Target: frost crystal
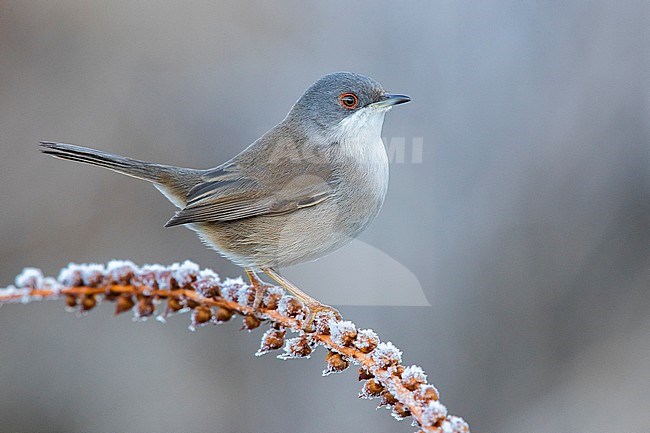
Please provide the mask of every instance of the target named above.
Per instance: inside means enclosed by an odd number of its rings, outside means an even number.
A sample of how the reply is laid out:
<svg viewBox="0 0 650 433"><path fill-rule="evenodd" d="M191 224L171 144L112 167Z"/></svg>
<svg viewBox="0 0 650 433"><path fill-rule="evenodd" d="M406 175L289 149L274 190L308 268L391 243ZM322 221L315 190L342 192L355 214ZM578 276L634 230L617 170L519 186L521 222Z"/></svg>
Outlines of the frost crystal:
<svg viewBox="0 0 650 433"><path fill-rule="evenodd" d="M103 265L97 264L78 264L70 263L67 267L61 270L57 280L63 285L68 287L91 286L96 286L102 284L105 270Z"/></svg>
<svg viewBox="0 0 650 433"><path fill-rule="evenodd" d="M278 302L277 311L282 315L286 317L290 317L298 319L303 319L305 315L304 309L301 301L291 296L283 296Z"/></svg>
<svg viewBox="0 0 650 433"><path fill-rule="evenodd" d="M312 346L309 341L306 337L298 337L287 340L284 349L285 353L277 356L278 359L286 360L290 359L299 358L303 358L307 359L310 358L310 355L313 350Z"/></svg>
<svg viewBox="0 0 650 433"><path fill-rule="evenodd" d="M378 344L372 355L373 360L382 368L385 368L394 365L399 364L401 361L402 352L398 349L390 342L382 343L384 342Z"/></svg>
<svg viewBox="0 0 650 433"><path fill-rule="evenodd" d="M221 289L221 293L224 298L229 301L237 302L238 297L238 293L242 286L244 285L243 281L240 277L235 279L227 278L223 283Z"/></svg>
<svg viewBox="0 0 650 433"><path fill-rule="evenodd" d="M252 306L255 298L255 289L251 286L242 286L238 291L236 295L236 299L239 305L246 306Z"/></svg>
<svg viewBox="0 0 650 433"><path fill-rule="evenodd" d="M165 280L162 276L166 268L161 265L157 264L152 264L150 265L144 265L138 270L137 275L138 278L142 284L142 285L150 288L154 288L158 287L162 289L166 289L169 287L163 287L169 285L169 281L167 277Z"/></svg>
<svg viewBox="0 0 650 433"><path fill-rule="evenodd" d="M41 287L43 283L43 274L41 270L37 268L30 267L26 267L15 279L15 283L17 287L22 288L30 288L32 289Z"/></svg>
<svg viewBox="0 0 650 433"><path fill-rule="evenodd" d="M214 280L218 282L219 280L219 275L211 269L207 268L205 268L199 272L199 278L202 279L207 279Z"/></svg>
<svg viewBox="0 0 650 433"><path fill-rule="evenodd" d="M437 401L432 400L426 406L422 413L422 422L426 425L434 425L438 420L443 419L447 416L447 409L444 405Z"/></svg>
<svg viewBox="0 0 650 433"><path fill-rule="evenodd" d="M357 335L356 327L354 323L350 321L330 321L329 324L330 334L333 342L338 345L343 346L348 346L353 342Z"/></svg>
<svg viewBox="0 0 650 433"><path fill-rule="evenodd" d="M261 344L259 350L255 354L255 356L261 356L273 350L276 350L282 347L284 343L285 330L277 330L273 328L269 328L263 335L261 340Z"/></svg>
<svg viewBox="0 0 650 433"><path fill-rule="evenodd" d="M402 378L405 382L414 384L419 383L426 383L427 377L422 368L416 365L411 365L413 366L406 367L402 374Z"/></svg>
<svg viewBox="0 0 650 433"><path fill-rule="evenodd" d="M441 428L443 433L469 433L469 427L467 423L461 418L456 416L451 416L441 424Z"/></svg>
<svg viewBox="0 0 650 433"><path fill-rule="evenodd" d="M111 260L106 267L106 273L108 278L112 283L117 284L127 285L131 283L131 280L137 270L137 266L131 261L127 260Z"/></svg>
<svg viewBox="0 0 650 433"><path fill-rule="evenodd" d="M373 330L369 329L365 329L363 330L359 330L357 334L357 338L354 343L356 347L360 350L365 353L369 353L376 348L380 341L378 336Z"/></svg>
<svg viewBox="0 0 650 433"><path fill-rule="evenodd" d="M173 278L175 279L178 286L182 287L194 281L199 274L200 268L197 264L189 260L185 260L182 264L177 263L173 263L169 269L170 269Z"/></svg>
<svg viewBox="0 0 650 433"><path fill-rule="evenodd" d="M270 309L277 309L279 300L285 295L285 291L282 288L274 286L269 286L271 287L267 287L263 297L263 305Z"/></svg>

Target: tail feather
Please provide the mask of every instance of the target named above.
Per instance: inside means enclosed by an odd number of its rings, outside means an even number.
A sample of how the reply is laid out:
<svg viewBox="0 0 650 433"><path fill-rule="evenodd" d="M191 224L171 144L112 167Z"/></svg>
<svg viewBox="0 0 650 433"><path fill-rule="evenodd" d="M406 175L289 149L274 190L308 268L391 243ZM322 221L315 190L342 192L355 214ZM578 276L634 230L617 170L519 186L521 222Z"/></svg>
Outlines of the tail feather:
<svg viewBox="0 0 650 433"><path fill-rule="evenodd" d="M62 159L94 165L140 179L152 182L173 202L179 206L185 203L186 197L190 190L201 181L202 171L158 164L142 161L89 148L69 144L43 141L39 145L41 152Z"/></svg>
<svg viewBox="0 0 650 433"><path fill-rule="evenodd" d="M161 181L161 176L168 167L129 158L89 148L64 143L46 142L41 142L39 146L42 152L58 158L79 162L102 167L134 177L156 183Z"/></svg>

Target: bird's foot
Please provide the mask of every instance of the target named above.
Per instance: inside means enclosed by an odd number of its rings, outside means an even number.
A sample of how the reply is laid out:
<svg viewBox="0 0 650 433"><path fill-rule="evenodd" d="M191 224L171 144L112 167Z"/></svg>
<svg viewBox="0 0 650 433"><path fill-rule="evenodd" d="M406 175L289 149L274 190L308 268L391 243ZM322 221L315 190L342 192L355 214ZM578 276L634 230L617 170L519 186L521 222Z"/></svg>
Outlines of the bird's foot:
<svg viewBox="0 0 650 433"><path fill-rule="evenodd" d="M268 288L273 286L264 282L252 271L247 270L246 272L248 276L252 286L255 291L255 295L252 307L256 312L261 307L264 297Z"/></svg>
<svg viewBox="0 0 650 433"><path fill-rule="evenodd" d="M338 310L328 305L326 305L314 300L312 300L305 303L308 309L308 313L302 325L302 329L309 332L313 332L316 331L316 326L315 322L318 315L325 316L329 315L333 316L337 320L343 319Z"/></svg>

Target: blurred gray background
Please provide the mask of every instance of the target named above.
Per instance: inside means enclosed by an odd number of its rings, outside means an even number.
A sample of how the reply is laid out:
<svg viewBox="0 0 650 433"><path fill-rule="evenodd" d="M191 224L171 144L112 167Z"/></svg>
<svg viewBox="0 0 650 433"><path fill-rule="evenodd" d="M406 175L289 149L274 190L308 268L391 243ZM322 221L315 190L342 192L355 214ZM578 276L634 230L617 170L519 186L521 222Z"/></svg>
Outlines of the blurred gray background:
<svg viewBox="0 0 650 433"><path fill-rule="evenodd" d="M159 162L206 168L230 158L280 120L310 82L331 71L350 70L370 75L391 91L410 94L414 102L387 114L384 136L405 138L406 162L391 165L391 184L383 212L360 239L406 267L418 278L432 307L342 306L341 313L363 327L370 327L405 351L405 362L423 366L452 412L465 417L476 432L646 433L650 424L650 167L650 2L642 1L253 2L1 1L0 16L0 286L9 285L25 265L37 266L54 275L68 263L128 258L140 263L192 260L232 277L242 272L201 245L190 230L162 228L175 209L149 185L99 169L45 158L35 150L38 140L60 140ZM409 420L398 425L386 411L374 412L375 403L355 398L359 388L354 370L322 379L322 349L312 359L282 362L270 355L254 358L262 330L245 335L237 322L189 333L186 315L164 324L133 324L128 316L112 318L112 305L103 305L83 319L64 312L62 302L4 306L0 310L0 431L277 432L412 432ZM386 270L361 254L337 270L339 279L359 271L386 279ZM328 280L331 271L319 270L318 262L291 271L296 278ZM411 163L411 146L420 136L423 146L422 163Z"/></svg>

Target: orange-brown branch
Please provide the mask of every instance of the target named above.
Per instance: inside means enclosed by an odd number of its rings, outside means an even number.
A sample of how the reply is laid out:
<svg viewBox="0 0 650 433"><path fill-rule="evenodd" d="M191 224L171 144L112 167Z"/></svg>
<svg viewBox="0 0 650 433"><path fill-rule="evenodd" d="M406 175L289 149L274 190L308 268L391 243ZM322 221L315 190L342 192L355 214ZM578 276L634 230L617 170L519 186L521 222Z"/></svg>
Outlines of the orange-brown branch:
<svg viewBox="0 0 650 433"><path fill-rule="evenodd" d="M328 350L324 375L345 370L352 363L360 366L359 380L366 380L360 398L381 398L380 405L388 407L397 420L412 416L423 433L469 433L469 427L461 418L448 415L447 410L440 402L437 390L426 382L426 377L419 367L401 365L401 353L390 343L380 343L378 337L371 330L359 330L350 322L336 320L330 313L315 317L315 332L304 332L302 322L307 315L301 302L276 288L268 293L259 309L253 309L254 289L237 281L221 282L214 273L201 274L194 268L182 270L179 274L179 268L140 268L125 264L102 272L95 267L89 271L74 268L59 278L61 284L47 289L41 286L53 285L51 278L47 285L37 274L32 278L16 278L25 286L17 288L0 289L0 304L4 303L65 298L68 307L88 311L95 307L98 297L116 303L116 314L131 310L140 318L152 316L155 311L153 299L166 300L167 305L162 317L178 312L191 311L193 326L229 321L235 314L244 316L244 329L253 330L266 320L272 326L263 336L259 355L284 347L282 358L308 357L316 346L321 345ZM286 330L297 333L297 337L285 341Z"/></svg>

